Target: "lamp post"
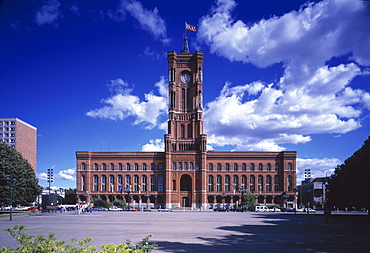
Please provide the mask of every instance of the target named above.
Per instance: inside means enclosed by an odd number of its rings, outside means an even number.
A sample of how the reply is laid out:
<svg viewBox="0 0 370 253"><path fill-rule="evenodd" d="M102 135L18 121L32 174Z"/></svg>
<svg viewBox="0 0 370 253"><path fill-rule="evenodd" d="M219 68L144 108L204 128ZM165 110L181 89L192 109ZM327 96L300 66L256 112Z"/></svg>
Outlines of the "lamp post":
<svg viewBox="0 0 370 253"><path fill-rule="evenodd" d="M14 178L6 177L5 179L7 182L10 188L10 221L12 221L12 188L15 184L16 181L18 181Z"/></svg>
<svg viewBox="0 0 370 253"><path fill-rule="evenodd" d="M143 195L146 197L147 206L147 209L149 209L148 204L148 202L150 194L148 192Z"/></svg>
<svg viewBox="0 0 370 253"><path fill-rule="evenodd" d="M244 185L242 187L237 190L242 194L241 203L242 210L244 207L243 201L244 199L244 193L248 192L247 191L247 190Z"/></svg>
<svg viewBox="0 0 370 253"><path fill-rule="evenodd" d="M126 185L125 189L124 189L126 193L127 191L128 197L128 209L130 209L130 204L129 206L130 202L130 198L131 186L130 185Z"/></svg>
<svg viewBox="0 0 370 253"><path fill-rule="evenodd" d="M223 192L220 196L221 196L223 201L222 200L223 204L223 209L225 206L224 200L227 196L228 195Z"/></svg>

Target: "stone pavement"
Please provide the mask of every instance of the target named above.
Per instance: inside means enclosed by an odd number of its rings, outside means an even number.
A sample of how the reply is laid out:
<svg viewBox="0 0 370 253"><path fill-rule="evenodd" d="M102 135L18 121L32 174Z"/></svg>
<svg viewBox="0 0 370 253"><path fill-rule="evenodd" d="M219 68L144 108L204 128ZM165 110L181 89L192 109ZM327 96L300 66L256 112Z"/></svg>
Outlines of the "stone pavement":
<svg viewBox="0 0 370 253"><path fill-rule="evenodd" d="M79 239L90 237L95 239L94 246L109 243L117 244L122 243L129 239L136 243L149 234L153 235L150 241L159 245L153 252L308 252L370 252L370 216L331 216L327 224L323 215L314 215L286 213L256 213L252 212L242 213L218 213L210 211L176 211L165 213L153 211L149 212L95 212L91 215L87 214L78 215L74 212L44 214L20 216L13 216L13 221L9 221L9 217L0 219L0 230L18 224L23 224L27 226L27 232L31 234L45 234L54 233L59 240L64 240L68 242L74 237ZM16 248L17 244L11 237L4 232L0 232L0 247L6 245Z"/></svg>

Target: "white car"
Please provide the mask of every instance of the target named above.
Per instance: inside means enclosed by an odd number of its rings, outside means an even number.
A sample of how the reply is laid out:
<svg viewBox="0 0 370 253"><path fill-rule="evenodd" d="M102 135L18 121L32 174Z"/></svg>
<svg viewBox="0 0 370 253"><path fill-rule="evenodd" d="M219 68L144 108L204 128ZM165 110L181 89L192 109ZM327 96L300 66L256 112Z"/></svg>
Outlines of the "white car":
<svg viewBox="0 0 370 253"><path fill-rule="evenodd" d="M113 206L109 208L109 211L123 211L123 209L115 206Z"/></svg>

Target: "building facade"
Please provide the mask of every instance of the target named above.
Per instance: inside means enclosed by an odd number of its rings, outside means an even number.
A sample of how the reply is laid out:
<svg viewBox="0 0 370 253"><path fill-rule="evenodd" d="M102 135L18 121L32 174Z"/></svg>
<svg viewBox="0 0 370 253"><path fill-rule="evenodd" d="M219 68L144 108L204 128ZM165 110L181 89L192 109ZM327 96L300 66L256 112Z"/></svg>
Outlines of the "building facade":
<svg viewBox="0 0 370 253"><path fill-rule="evenodd" d="M36 167L37 145L37 128L17 118L0 118L0 141L1 141L16 149L16 150L22 154L23 158L27 159L36 173Z"/></svg>
<svg viewBox="0 0 370 253"><path fill-rule="evenodd" d="M296 184L296 151L270 152L223 152L207 151L207 136L204 131L202 100L203 93L203 52L189 53L186 40L183 49L180 54L173 51L168 53L168 63L169 79L168 90L169 94L168 125L168 131L164 137L165 147L164 152L100 152L76 151L77 189L77 194L80 199L89 201L97 197L110 201L121 199L133 205L150 205L156 207L177 208L175 207L210 208L221 206L233 206L241 202L242 191L251 191L256 197L256 201L261 204L274 204L295 206L296 200L295 190Z"/></svg>
<svg viewBox="0 0 370 253"><path fill-rule="evenodd" d="M326 201L327 181L328 181L326 177L319 177L321 178L316 178L312 180L311 179L303 181L302 180L302 184L298 186L298 191L299 195L298 200L298 206L302 208L307 207L315 209L323 209Z"/></svg>

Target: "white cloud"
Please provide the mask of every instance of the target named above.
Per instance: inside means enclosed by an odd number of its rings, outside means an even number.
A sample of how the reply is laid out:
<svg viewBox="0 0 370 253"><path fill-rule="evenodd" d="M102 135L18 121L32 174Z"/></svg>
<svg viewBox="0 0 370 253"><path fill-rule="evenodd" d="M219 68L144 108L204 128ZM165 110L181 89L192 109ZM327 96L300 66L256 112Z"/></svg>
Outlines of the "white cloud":
<svg viewBox="0 0 370 253"><path fill-rule="evenodd" d="M161 96L154 95L153 92L145 94L145 101L140 101L139 97L131 94L133 89L129 89L127 83L120 79L112 80L109 86L112 93L112 96L102 100L102 103L109 105L87 112L88 116L96 118L103 118L115 120L123 120L128 117L131 116L135 118L134 124L144 124L146 129L152 129L162 124L159 118L167 112L167 84L165 78L161 77L159 81L155 84Z"/></svg>
<svg viewBox="0 0 370 253"><path fill-rule="evenodd" d="M311 159L307 159L297 158L297 184L300 184L305 178L305 169L310 169L311 174L311 178L323 177L332 175L332 174L337 166L338 165L342 164L342 162L338 159L334 158L330 158L316 159L318 158Z"/></svg>
<svg viewBox="0 0 370 253"><path fill-rule="evenodd" d="M76 180L75 175L75 169L66 169L68 170L63 170L59 172L55 175L55 178L64 180L69 181L74 181Z"/></svg>
<svg viewBox="0 0 370 253"><path fill-rule="evenodd" d="M60 3L56 0L50 0L47 4L42 6L40 11L36 13L35 17L35 21L38 25L51 24L52 24L61 16L59 12Z"/></svg>
<svg viewBox="0 0 370 253"><path fill-rule="evenodd" d="M165 148L164 145L164 143L162 139L157 139L153 140L150 140L149 143L146 144L142 146L142 151L160 152L163 152Z"/></svg>
<svg viewBox="0 0 370 253"><path fill-rule="evenodd" d="M39 179L42 180L47 180L47 173L39 173L38 176Z"/></svg>
<svg viewBox="0 0 370 253"><path fill-rule="evenodd" d="M335 133L343 134L359 128L364 108L369 109L370 94L363 90L349 88L350 83L356 76L368 74L360 64L370 64L370 59L363 56L370 56L370 49L364 43L370 44L370 17L361 1L337 0L327 0L314 4L306 4L298 11L292 11L280 17L274 17L248 25L241 20L234 20L232 12L236 5L233 0L219 0L209 14L200 20L198 39L209 45L212 52L233 61L249 62L259 67L267 67L276 63L283 63L284 73L277 83L265 84L261 82L233 86L227 82L217 98L206 105L204 120L210 143L215 146L236 145L237 149L284 149L280 144L289 143L303 143L311 140L310 134ZM344 57L348 64L329 65L330 61L337 57Z"/></svg>
<svg viewBox="0 0 370 253"><path fill-rule="evenodd" d="M119 16L125 16L121 13L129 13L133 18L137 20L139 24L142 29L149 32L157 39L161 40L165 44L169 43L170 40L167 35L165 20L160 17L157 7L152 10L145 9L141 2L134 0L122 0L118 12L122 14Z"/></svg>

